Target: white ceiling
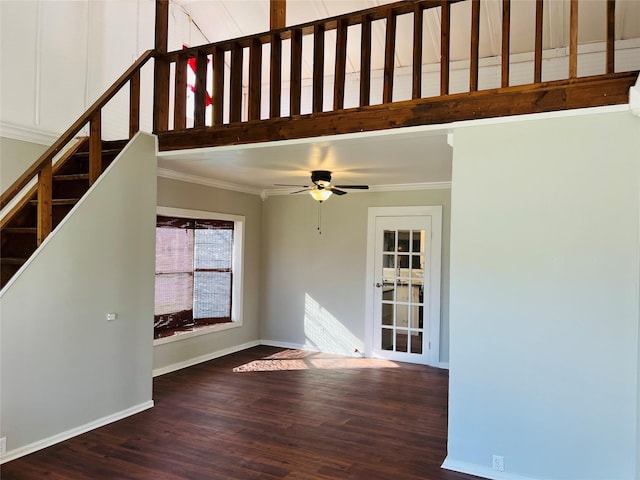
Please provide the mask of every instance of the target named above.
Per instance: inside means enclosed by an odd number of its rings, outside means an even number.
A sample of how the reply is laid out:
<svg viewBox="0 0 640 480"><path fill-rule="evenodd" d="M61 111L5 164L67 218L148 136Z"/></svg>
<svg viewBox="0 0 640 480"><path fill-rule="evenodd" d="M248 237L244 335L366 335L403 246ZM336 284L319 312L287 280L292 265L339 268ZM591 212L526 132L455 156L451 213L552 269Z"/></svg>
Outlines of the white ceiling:
<svg viewBox="0 0 640 480"><path fill-rule="evenodd" d="M368 132L357 134L227 147L210 148L160 153L159 168L181 172L196 178L212 178L228 184L248 187L255 191L270 194L290 192L291 188L285 189L274 187L277 183L309 185L311 170L326 170L333 171L333 184L365 184L375 187L394 185L414 186L418 184L449 182L451 178L451 161L452 149L447 143L447 131L425 127L414 127L380 132Z"/></svg>
<svg viewBox="0 0 640 480"><path fill-rule="evenodd" d="M250 191L276 193L274 183L309 184L309 171L316 169L332 170L334 183L380 186L446 182L451 180L451 149L447 144L447 130L429 128L410 128L390 131L251 145L161 153L158 166L166 173L170 170L191 177L245 187ZM269 27L269 0L171 0L170 49L186 44L194 46L267 31ZM289 26L385 4L392 0L287 0L286 17ZM535 0L518 0L512 3L511 53L533 51ZM550 0L545 2L544 49L557 49L568 45L569 0ZM501 0L482 0L480 57L500 56L501 40ZM602 0L580 2L579 43L602 42L605 37L606 2ZM640 38L640 0L617 0L616 25L617 39ZM424 60L426 64L439 62L440 9L425 10ZM411 19L398 18L395 66L400 67L411 65ZM452 61L469 59L470 28L452 28L451 53ZM384 23L379 20L372 28L373 51L380 54L372 58L372 69L383 69ZM452 25L471 25L470 1L452 5ZM348 42L347 73L357 70L360 62L359 45ZM303 78L309 78L312 73L308 55L303 55ZM325 61L328 69L334 62L328 56ZM283 63L288 64L287 52L283 50ZM348 36L359 37L359 32L350 32ZM268 54L264 53L263 62L268 62ZM328 49L327 56L334 54Z"/></svg>

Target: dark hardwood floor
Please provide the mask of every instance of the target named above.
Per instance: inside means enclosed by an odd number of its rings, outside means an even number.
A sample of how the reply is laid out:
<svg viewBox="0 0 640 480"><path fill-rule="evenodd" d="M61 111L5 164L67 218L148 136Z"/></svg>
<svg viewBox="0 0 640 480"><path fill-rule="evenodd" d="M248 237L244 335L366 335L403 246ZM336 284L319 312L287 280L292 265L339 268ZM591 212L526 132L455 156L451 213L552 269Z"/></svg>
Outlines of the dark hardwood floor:
<svg viewBox="0 0 640 480"><path fill-rule="evenodd" d="M468 480L476 478L440 469L446 454L447 398L448 372L430 367L368 359L356 359L260 346L159 377L154 380L154 408L3 465L0 470L1 480L52 479L152 479L271 480L275 479L442 480Z"/></svg>

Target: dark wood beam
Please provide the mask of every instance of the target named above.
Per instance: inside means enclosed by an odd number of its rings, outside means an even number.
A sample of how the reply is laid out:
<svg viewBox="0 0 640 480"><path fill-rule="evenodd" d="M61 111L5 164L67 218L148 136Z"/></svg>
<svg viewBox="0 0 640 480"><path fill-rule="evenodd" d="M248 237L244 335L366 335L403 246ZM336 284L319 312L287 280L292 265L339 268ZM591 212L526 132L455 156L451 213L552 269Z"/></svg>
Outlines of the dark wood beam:
<svg viewBox="0 0 640 480"><path fill-rule="evenodd" d="M315 113L322 112L323 108L324 65L325 30L323 24L316 24L314 30L313 39L314 37L314 47L313 62L312 111Z"/></svg>
<svg viewBox="0 0 640 480"><path fill-rule="evenodd" d="M291 68L290 91L290 115L299 115L301 110L301 95L302 61L302 30L293 30L291 37Z"/></svg>
<svg viewBox="0 0 640 480"><path fill-rule="evenodd" d="M249 120L256 120L260 119L261 110L262 72L262 44L256 40L250 49L249 62Z"/></svg>
<svg viewBox="0 0 640 480"><path fill-rule="evenodd" d="M270 118L275 118L280 116L281 112L281 100L282 84L281 80L282 74L282 41L279 35L273 34L271 38L270 77Z"/></svg>
<svg viewBox="0 0 640 480"><path fill-rule="evenodd" d="M385 105L376 105L322 113L229 125L217 128L187 130L179 132L169 132L159 135L160 150L164 151L191 148L251 143L380 130L393 128L422 125L443 124L457 121L555 111L627 103L629 88L634 85L639 73L635 71L609 75L557 81L456 94L440 97L411 100Z"/></svg>
<svg viewBox="0 0 640 480"><path fill-rule="evenodd" d="M207 94L206 84L208 60L207 54L202 51L198 51L196 55L196 69L195 76L194 99L194 127L200 127L205 125L206 104Z"/></svg>

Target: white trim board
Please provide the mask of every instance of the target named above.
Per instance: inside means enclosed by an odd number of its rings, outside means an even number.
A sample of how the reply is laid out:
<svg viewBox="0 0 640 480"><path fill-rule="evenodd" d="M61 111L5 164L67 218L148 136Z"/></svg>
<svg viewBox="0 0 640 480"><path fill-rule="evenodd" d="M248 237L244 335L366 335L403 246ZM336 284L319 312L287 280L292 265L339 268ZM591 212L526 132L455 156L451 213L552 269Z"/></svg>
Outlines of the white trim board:
<svg viewBox="0 0 640 480"><path fill-rule="evenodd" d="M230 347L186 360L162 367L156 368L153 371L153 377L159 376L192 366L227 355L260 345L260 341L256 340L239 345Z"/></svg>
<svg viewBox="0 0 640 480"><path fill-rule="evenodd" d="M543 478L527 476L507 471L501 472L494 470L488 466L480 465L472 463L453 460L447 457L441 467L444 469L485 478L492 480L543 480ZM508 468L508 464L505 461L505 463Z"/></svg>
<svg viewBox="0 0 640 480"><path fill-rule="evenodd" d="M35 452L90 431L103 426L123 419L151 408L154 406L153 399L107 416L98 419L80 426L32 443L7 452L0 456L0 465L10 461Z"/></svg>

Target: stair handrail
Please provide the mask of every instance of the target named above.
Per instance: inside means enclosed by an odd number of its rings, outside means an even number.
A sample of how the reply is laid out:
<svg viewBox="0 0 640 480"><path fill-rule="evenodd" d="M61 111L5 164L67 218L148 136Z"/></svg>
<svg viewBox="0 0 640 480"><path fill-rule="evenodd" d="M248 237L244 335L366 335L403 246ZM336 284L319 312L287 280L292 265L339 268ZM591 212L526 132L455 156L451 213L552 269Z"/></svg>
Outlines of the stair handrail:
<svg viewBox="0 0 640 480"><path fill-rule="evenodd" d="M77 135L87 123L93 122L90 142L101 142L99 135L100 113L102 109L121 89L126 83L131 82L131 90L130 95L138 104L130 104L130 119L134 119L133 112L137 118L139 110L140 76L140 69L152 58L156 56L155 50L151 49L146 51L112 84L110 88L90 106L39 158L17 179L0 195L0 209L5 207L27 184L51 164L54 156ZM139 127L135 119L130 126L130 136L136 133Z"/></svg>

